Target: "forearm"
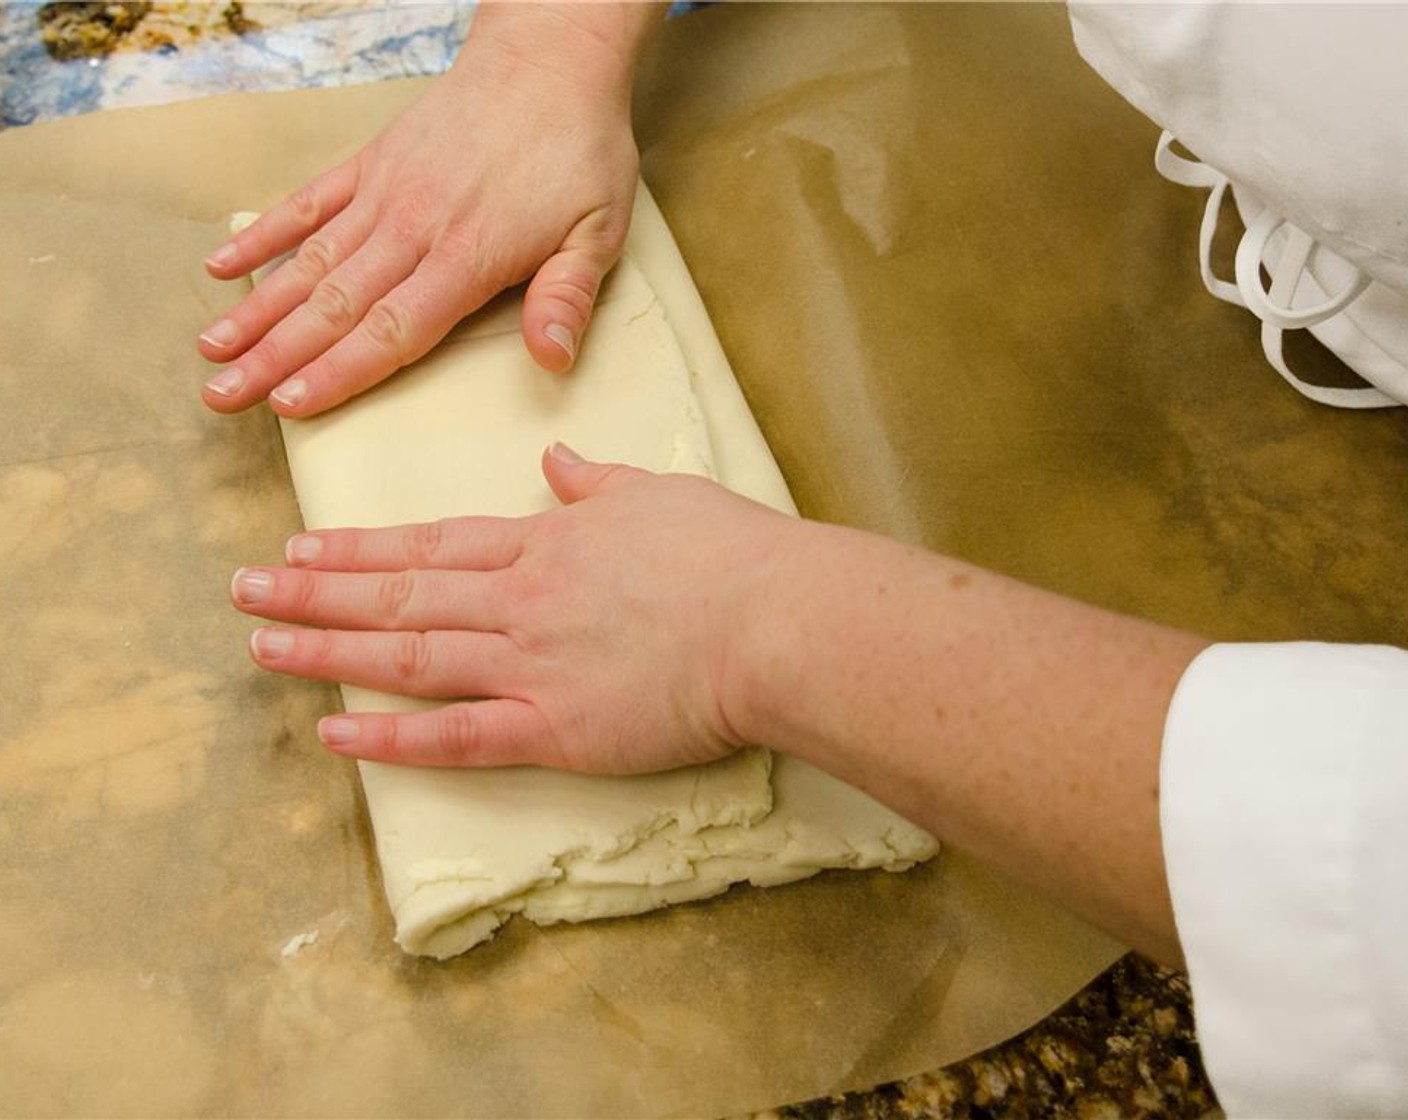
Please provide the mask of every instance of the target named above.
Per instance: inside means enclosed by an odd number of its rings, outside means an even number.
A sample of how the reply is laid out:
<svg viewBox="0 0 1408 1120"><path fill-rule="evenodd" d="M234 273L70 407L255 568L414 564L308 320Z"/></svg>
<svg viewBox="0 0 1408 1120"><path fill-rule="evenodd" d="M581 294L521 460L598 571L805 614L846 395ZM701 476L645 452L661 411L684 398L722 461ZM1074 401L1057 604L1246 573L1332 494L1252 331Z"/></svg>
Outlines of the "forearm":
<svg viewBox="0 0 1408 1120"><path fill-rule="evenodd" d="M1158 773L1164 718L1176 683L1204 640L1088 606L895 542L829 526L802 525L794 554L808 558L770 586L730 674L731 720L739 736L796 754L869 792L943 838L1056 897L1117 936L1165 960L1178 959L1159 836Z"/></svg>
<svg viewBox="0 0 1408 1120"><path fill-rule="evenodd" d="M663 3L594 3L488 2L479 6L455 70L490 65L499 68L498 79L508 82L566 78L587 94L611 98L627 109L636 62L654 29L663 21L668 6Z"/></svg>
<svg viewBox="0 0 1408 1120"><path fill-rule="evenodd" d="M543 458L544 473L564 507L522 520L459 518L439 525L429 552L417 528L318 533L309 570L268 569L236 579L235 602L264 618L329 628L321 632L276 628L253 641L254 656L270 668L408 696L482 698L412 715L345 717L328 745L363 759L441 765L547 765L609 773L634 773L708 761L750 742L798 756L867 791L942 838L1038 887L1130 943L1168 961L1179 959L1158 828L1160 752L1171 694L1204 640L1083 605L885 538L784 516L699 479L586 461L556 444Z"/></svg>

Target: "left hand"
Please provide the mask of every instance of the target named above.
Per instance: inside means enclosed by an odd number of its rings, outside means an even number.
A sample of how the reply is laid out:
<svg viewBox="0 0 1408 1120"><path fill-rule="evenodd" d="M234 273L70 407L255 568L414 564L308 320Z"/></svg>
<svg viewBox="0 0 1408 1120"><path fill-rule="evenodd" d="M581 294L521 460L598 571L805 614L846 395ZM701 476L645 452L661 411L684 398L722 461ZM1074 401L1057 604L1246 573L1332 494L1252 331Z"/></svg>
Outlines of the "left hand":
<svg viewBox="0 0 1408 1120"><path fill-rule="evenodd" d="M246 613L312 628L266 627L252 635L251 656L265 669L405 695L460 702L411 714L358 713L321 720L319 734L330 749L360 758L420 765L459 766L530 764L602 773L648 772L713 760L743 745L727 716L736 638L776 595L761 586L786 566L775 562L802 522L739 497L704 479L584 462L557 445L543 456L543 472L565 506L525 519L465 518L389 529L317 531L292 538L286 567L240 569L231 585L233 602Z"/></svg>
<svg viewBox="0 0 1408 1120"><path fill-rule="evenodd" d="M200 336L201 354L228 367L205 385L203 399L216 412L236 412L266 399L280 415L301 419L324 411L373 386L430 350L459 321L505 288L531 279L524 296L522 336L536 363L560 373L572 366L603 278L620 254L630 220L639 162L630 124L631 45L650 13L607 11L615 6L484 5L478 14L456 65L359 152L287 198L225 244L206 264L222 280L244 275L288 251L298 251Z"/></svg>

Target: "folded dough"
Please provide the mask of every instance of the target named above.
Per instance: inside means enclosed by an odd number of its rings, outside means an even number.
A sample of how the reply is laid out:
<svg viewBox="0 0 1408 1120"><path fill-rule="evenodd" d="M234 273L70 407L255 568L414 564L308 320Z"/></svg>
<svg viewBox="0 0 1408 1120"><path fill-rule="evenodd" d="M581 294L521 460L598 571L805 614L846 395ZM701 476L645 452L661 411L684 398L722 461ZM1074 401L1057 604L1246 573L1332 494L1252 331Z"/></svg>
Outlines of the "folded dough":
<svg viewBox="0 0 1408 1120"><path fill-rule="evenodd" d="M571 375L553 375L534 366L518 337L521 300L506 296L464 323L415 367L322 417L281 423L293 480L308 528L397 524L467 514L527 515L555 504L537 466L543 446L559 438L591 458L718 477L726 486L795 513L774 463L735 385L662 219L643 189L627 254L603 287L591 330ZM648 776L596 777L530 768L456 771L360 764L387 896L395 917L398 943L409 952L447 958L484 940L515 912L539 924L635 914L667 904L709 897L741 881L766 886L797 880L827 868L905 868L937 851L934 840L864 795L798 761L757 748L708 765ZM632 250L641 253L688 323L692 364L687 361L656 289L634 262ZM347 710L409 710L421 702L343 687Z"/></svg>

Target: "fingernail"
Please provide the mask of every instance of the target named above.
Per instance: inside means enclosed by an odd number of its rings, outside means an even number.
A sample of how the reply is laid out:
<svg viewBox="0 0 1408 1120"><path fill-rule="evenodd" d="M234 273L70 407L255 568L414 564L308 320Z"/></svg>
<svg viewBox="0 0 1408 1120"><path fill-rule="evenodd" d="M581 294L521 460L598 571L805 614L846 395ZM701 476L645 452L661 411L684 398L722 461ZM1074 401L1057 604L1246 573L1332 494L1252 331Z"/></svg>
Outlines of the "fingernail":
<svg viewBox="0 0 1408 1120"><path fill-rule="evenodd" d="M304 379L297 378L286 381L270 394L270 397L278 403L288 407L294 407L307 396L308 386Z"/></svg>
<svg viewBox="0 0 1408 1120"><path fill-rule="evenodd" d="M237 250L233 244L226 244L215 251L206 258L205 264L219 268L223 268L233 263L237 255Z"/></svg>
<svg viewBox="0 0 1408 1120"><path fill-rule="evenodd" d="M287 542L285 553L286 560L290 564L308 564L316 561L323 551L323 544L320 537L307 535L300 535L292 538Z"/></svg>
<svg viewBox="0 0 1408 1120"><path fill-rule="evenodd" d="M256 657L264 659L278 659L288 654L293 648L295 640L293 634L286 630L271 628L260 628L251 634L251 648Z"/></svg>
<svg viewBox="0 0 1408 1120"><path fill-rule="evenodd" d="M229 368L206 383L206 388L215 394L225 397L232 397L243 388L245 381L244 373L239 368Z"/></svg>
<svg viewBox="0 0 1408 1120"><path fill-rule="evenodd" d="M544 330L544 335L561 348L569 358L574 358L576 342L573 333L566 327L557 323L551 323Z"/></svg>
<svg viewBox="0 0 1408 1120"><path fill-rule="evenodd" d="M256 604L266 599L273 587L273 574L257 569L240 568L234 575L231 585L231 592L236 601L243 604Z"/></svg>
<svg viewBox="0 0 1408 1120"><path fill-rule="evenodd" d="M360 724L355 720L344 717L325 717L318 722L317 730L320 740L328 746L344 745L354 742L359 736Z"/></svg>
<svg viewBox="0 0 1408 1120"><path fill-rule="evenodd" d="M581 455L565 444L560 442L555 442L549 447L548 452L551 457L564 464L579 464L584 461Z"/></svg>
<svg viewBox="0 0 1408 1120"><path fill-rule="evenodd" d="M212 345L223 348L229 347L237 341L238 335L238 329L235 323L228 319L220 319L199 336L200 340Z"/></svg>

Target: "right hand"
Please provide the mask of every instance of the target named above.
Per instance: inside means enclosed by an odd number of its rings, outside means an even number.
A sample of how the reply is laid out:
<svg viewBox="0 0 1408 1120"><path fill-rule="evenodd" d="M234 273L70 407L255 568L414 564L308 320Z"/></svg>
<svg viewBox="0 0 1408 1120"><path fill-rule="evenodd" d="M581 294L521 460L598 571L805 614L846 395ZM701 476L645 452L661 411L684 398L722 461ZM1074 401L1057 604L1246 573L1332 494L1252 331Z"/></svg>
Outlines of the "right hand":
<svg viewBox="0 0 1408 1120"><path fill-rule="evenodd" d="M206 265L219 278L241 277L297 246L299 251L200 337L203 356L230 365L205 386L203 398L217 412L238 412L268 397L275 411L289 417L311 416L369 388L430 350L456 322L504 289L531 278L523 311L523 339L537 363L553 371L571 367L603 277L619 256L629 224L639 165L628 113L633 49L584 34L573 22L593 14L536 6L501 13L484 7L455 66L355 156L295 192L214 253Z"/></svg>
<svg viewBox="0 0 1408 1120"><path fill-rule="evenodd" d="M543 457L543 470L563 507L523 519L458 518L429 525L316 531L293 538L288 566L241 569L231 590L238 609L286 625L264 628L252 635L251 654L267 670L433 699L479 698L414 713L355 712L322 720L320 734L330 749L361 759L432 766L536 765L612 774L647 772L714 760L747 741L736 725L743 635L778 597L771 582L813 552L804 522L746 500L701 477L657 475L626 466L583 461L559 445Z"/></svg>

